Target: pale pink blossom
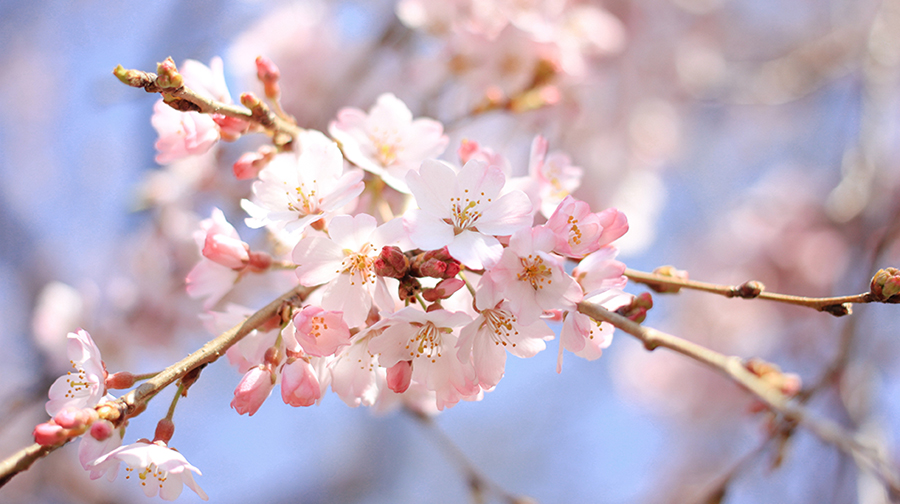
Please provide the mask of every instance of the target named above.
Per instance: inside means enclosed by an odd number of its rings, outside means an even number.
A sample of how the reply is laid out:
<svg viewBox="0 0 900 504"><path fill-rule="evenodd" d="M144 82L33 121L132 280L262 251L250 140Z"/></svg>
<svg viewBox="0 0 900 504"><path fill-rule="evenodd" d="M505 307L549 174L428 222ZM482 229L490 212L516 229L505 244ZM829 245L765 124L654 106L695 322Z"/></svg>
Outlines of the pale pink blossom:
<svg viewBox="0 0 900 504"><path fill-rule="evenodd" d="M404 216L404 222L411 241L418 247L428 251L448 246L449 254L471 269L481 269L496 262L502 252L502 246L495 236L505 236L530 225L532 221L530 200L522 191L513 191L500 195L506 180L500 168L472 158L457 172L448 164L434 160L426 160L418 172L410 172L406 179L420 209L409 210Z"/></svg>
<svg viewBox="0 0 900 504"><path fill-rule="evenodd" d="M373 304L373 298L382 309L393 309L393 301L382 278L374 273L374 264L384 246L394 243L404 233L399 218L377 227L375 218L367 214L359 214L355 216L338 215L329 222L329 237L311 236L301 239L293 250L292 259L299 265L296 272L301 284L307 286L326 284L323 289L321 307L326 310L343 312L344 319L349 327L357 327L364 323Z"/></svg>
<svg viewBox="0 0 900 504"><path fill-rule="evenodd" d="M298 136L299 153L285 153L277 155L259 173L259 180L252 185L253 198L242 200L241 206L251 216L245 220L250 228L270 226L275 230L283 229L290 233L297 233L310 224L347 205L363 191L363 171L351 168L345 172L343 158L336 144L318 131L306 130Z"/></svg>
<svg viewBox="0 0 900 504"><path fill-rule="evenodd" d="M619 251L615 247L607 245L583 258L573 270L572 275L581 286L587 297L602 293L611 289L621 289L625 287L628 278L623 275L627 265L615 259Z"/></svg>
<svg viewBox="0 0 900 504"><path fill-rule="evenodd" d="M306 354L319 357L333 355L343 347L349 346L351 334L347 325L344 321L342 311L325 311L320 307L309 305L296 313L293 319L296 339Z"/></svg>
<svg viewBox="0 0 900 504"><path fill-rule="evenodd" d="M521 230L512 235L497 265L490 269L487 274L498 290L509 302L510 310L524 324L530 324L538 319L542 311L555 309L570 310L582 299L582 290L576 281L565 272L560 259L549 252L556 246L556 237L553 231L543 226Z"/></svg>
<svg viewBox="0 0 900 504"><path fill-rule="evenodd" d="M488 278L483 278L476 294L475 304L480 312L477 318L462 328L458 344L458 356L461 361L472 360L479 384L486 389L496 386L504 373L507 352L521 358L530 358L546 348L545 340L553 339L554 333L546 323L540 319L527 325L520 323L517 317L510 310L509 303L500 296L496 285Z"/></svg>
<svg viewBox="0 0 900 504"><path fill-rule="evenodd" d="M145 494L149 497L159 496L164 500L173 501L180 495L185 484L202 499L208 501L208 496L193 479L192 472L201 475L200 470L192 465L178 452L169 448L163 442L138 442L133 444L119 447L94 461L90 466L91 479L96 479L108 472L112 472L111 480L115 478L120 462L126 465L126 479L130 479L133 474L137 476Z"/></svg>
<svg viewBox="0 0 900 504"><path fill-rule="evenodd" d="M329 133L339 143L347 159L361 168L381 177L387 184L401 192L409 193L405 179L407 172L417 169L425 159L437 157L443 152L449 141L440 122L426 118L413 119L413 115L404 103L392 94L380 95L368 114L357 108L345 108L339 111L337 120L329 124Z"/></svg>
<svg viewBox="0 0 900 504"><path fill-rule="evenodd" d="M378 355L379 364L389 369L401 361L409 361L412 368L411 379L423 385L436 393L436 406L440 409L454 405L462 398L476 394L480 390L475 381L474 372L470 361L463 362L458 358L455 349L458 337L454 329L470 322L471 318L463 312L452 312L441 309L425 312L415 307L406 307L396 312L381 322L385 328L378 336L373 337L369 343L369 351Z"/></svg>
<svg viewBox="0 0 900 504"><path fill-rule="evenodd" d="M548 141L539 135L533 140L529 164L529 174L538 181L538 191L540 211L546 217L550 217L562 200L580 186L583 171L581 167L573 166L569 157L562 153L555 151L548 154Z"/></svg>
<svg viewBox="0 0 900 504"><path fill-rule="evenodd" d="M70 361L71 369L67 374L60 377L52 384L49 390L49 400L44 407L51 418L67 408L83 409L96 406L106 393L105 381L107 373L98 348L87 331L81 329L67 335L67 353Z"/></svg>
<svg viewBox="0 0 900 504"><path fill-rule="evenodd" d="M602 354L602 350L610 345L615 327L605 321L601 323L577 311L570 311L566 314L560 334L560 340L557 364L557 373L561 372L564 349L590 361L599 358ZM633 296L625 293L618 289L610 289L599 294L585 298L585 302L597 304L611 311L629 303Z"/></svg>
<svg viewBox="0 0 900 504"><path fill-rule="evenodd" d="M234 398L230 404L238 413L242 415L246 413L251 416L256 413L261 405L269 396L276 382L276 375L270 366L264 364L260 364L247 372L239 383L234 392Z"/></svg>
<svg viewBox="0 0 900 504"><path fill-rule="evenodd" d="M349 347L344 348L337 356L331 365L332 389L348 406L354 407L374 405L385 382L385 368L379 366L377 357L369 351L368 344L373 331L367 331L356 336Z"/></svg>
<svg viewBox="0 0 900 504"><path fill-rule="evenodd" d="M220 132L230 140L235 138L249 125L244 121L219 115L203 114L196 112L183 112L176 110L159 99L154 106L154 113L150 120L159 136L156 146L158 153L156 161L161 164L167 164L191 155L198 155L206 152L220 139ZM216 57L211 60L209 67L195 60L186 60L179 69L185 85L200 94L227 104L232 103L224 78L224 70L221 58Z"/></svg>
<svg viewBox="0 0 900 504"><path fill-rule="evenodd" d="M194 266L185 278L187 295L195 299L204 299L203 308L208 311L231 290L239 278L240 272L212 261L203 259Z"/></svg>
<svg viewBox="0 0 900 504"><path fill-rule="evenodd" d="M124 428L113 428L111 435L101 440L96 439L93 435L93 425L92 428L92 434L83 436L79 445L78 452L79 461L84 469L92 471L91 479L95 479L92 467L95 461L121 446L124 435ZM105 474L111 482L117 474L113 471L110 471ZM94 425L104 422L109 423L107 420L98 420Z"/></svg>

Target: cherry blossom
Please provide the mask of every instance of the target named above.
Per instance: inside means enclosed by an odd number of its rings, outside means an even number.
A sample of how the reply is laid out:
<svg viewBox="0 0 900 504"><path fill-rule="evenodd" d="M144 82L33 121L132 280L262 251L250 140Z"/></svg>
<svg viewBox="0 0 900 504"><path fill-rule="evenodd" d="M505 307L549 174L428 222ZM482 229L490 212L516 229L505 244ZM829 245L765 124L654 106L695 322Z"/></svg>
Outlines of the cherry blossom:
<svg viewBox="0 0 900 504"><path fill-rule="evenodd" d="M310 406L317 403L322 398L329 383L330 374L327 365L326 359L316 358L308 360L304 358L288 359L281 371L281 388L282 398L285 403L294 407L305 406Z"/></svg>
<svg viewBox="0 0 900 504"><path fill-rule="evenodd" d="M477 318L463 328L457 345L459 359L463 361L471 359L480 385L484 388L492 388L498 383L504 373L507 352L521 358L532 357L546 348L544 340L553 339L554 333L542 319L527 325L521 324L518 319L510 310L508 302L500 296L496 285L488 278L483 278L476 294L475 304L480 312Z"/></svg>
<svg viewBox="0 0 900 504"><path fill-rule="evenodd" d="M619 252L614 246L605 246L590 254L580 261L578 265L573 269L572 276L578 281L586 295L586 297L602 293L610 289L621 289L625 287L628 278L623 275L627 265L614 259Z"/></svg>
<svg viewBox="0 0 900 504"><path fill-rule="evenodd" d="M296 339L306 354L320 357L334 354L341 348L350 345L350 331L342 316L342 312L336 311L326 311L316 306L307 306L297 312L293 319Z"/></svg>
<svg viewBox="0 0 900 504"><path fill-rule="evenodd" d="M407 182L420 208L408 211L404 216L404 222L411 241L420 248L431 250L447 246L451 255L469 268L481 269L496 262L502 252L502 246L495 236L505 236L531 224L531 205L527 196L519 190L500 195L505 182L505 177L500 168L472 158L457 172L448 164L434 160L426 160L418 172L411 172L407 177Z"/></svg>
<svg viewBox="0 0 900 504"><path fill-rule="evenodd" d="M582 298L582 289L573 278L566 274L559 259L550 253L556 244L556 237L552 230L543 226L523 229L513 234L498 263L487 273L504 297L508 298L511 311L524 324L530 324L538 319L542 311L556 309L571 310Z"/></svg>
<svg viewBox="0 0 900 504"><path fill-rule="evenodd" d="M232 139L248 126L246 122L222 116L178 111L159 100L154 106L154 113L150 120L159 136L156 146L158 153L155 160L161 164L167 164L185 157L205 153L220 139L220 131ZM184 80L184 85L200 94L227 104L232 103L224 78L224 67L221 58L215 56L211 61L209 67L195 60L185 60L180 69L180 73ZM219 122L225 127L221 130Z"/></svg>
<svg viewBox="0 0 900 504"><path fill-rule="evenodd" d="M426 118L413 119L412 113L403 102L392 94L387 93L380 96L368 114L357 108L345 108L338 112L338 119L329 125L329 133L339 143L347 159L361 168L381 177L387 184L401 192L409 193L405 177L408 171L417 169L424 160L438 156L443 152L450 140L443 133L443 127L439 122Z"/></svg>
<svg viewBox="0 0 900 504"><path fill-rule="evenodd" d="M571 159L566 155L557 151L547 154L549 143L539 134L533 141L531 149L529 165L529 173L538 182L541 213L546 217L550 217L562 200L580 186L583 170L571 164Z"/></svg>
<svg viewBox="0 0 900 504"><path fill-rule="evenodd" d="M396 241L402 236L402 223L397 219L377 227L375 218L367 214L361 214L354 216L338 215L329 222L329 237L311 236L301 239L294 248L292 257L298 265L296 273L302 285L311 286L326 284L323 289L321 307L326 310L343 312L345 322L350 327L360 326L366 320L374 298L382 309L392 309L394 304L382 278L374 274L374 264L384 246Z"/></svg>
<svg viewBox="0 0 900 504"><path fill-rule="evenodd" d="M344 170L343 158L336 144L318 131L308 130L299 135L300 153L286 153L277 155L259 173L259 180L252 185L253 196L251 200L242 199L241 206L250 216L246 221L248 226L254 228L270 226L275 230L283 229L288 232L297 233L315 221L348 204L364 190L363 171L356 169Z"/></svg>
<svg viewBox="0 0 900 504"><path fill-rule="evenodd" d="M560 340L557 364L557 373L561 372L563 357L563 350L568 350L578 356L590 361L599 358L602 354L602 350L610 345L615 327L606 322L599 323L595 320L577 311L571 311L565 314L565 319L560 334ZM630 302L633 296L625 293L618 289L610 289L605 292L588 297L584 300L599 305L609 310L614 310Z"/></svg>
<svg viewBox="0 0 900 504"><path fill-rule="evenodd" d="M72 369L67 374L60 377L52 384L49 390L49 400L44 407L51 418L67 408L80 409L97 405L106 393L105 381L107 373L98 348L87 331L81 329L67 335L67 352Z"/></svg>
<svg viewBox="0 0 900 504"><path fill-rule="evenodd" d="M480 390L474 380L474 373L470 361L461 361L454 350L458 337L454 329L470 322L471 318L463 312L452 312L441 309L424 312L414 307L405 307L381 322L386 328L369 342L369 351L376 354L381 365L390 369L401 361L409 361L412 368L411 379L422 384L436 393L436 405L440 409L456 404L461 398L474 395Z"/></svg>
<svg viewBox="0 0 900 504"><path fill-rule="evenodd" d="M557 244L553 252L572 258L582 258L588 254L594 252L622 236L628 229L627 219L624 214L613 208L605 210L599 213L592 213L588 204L575 199L569 195L562 200L545 225L557 234Z"/></svg>
<svg viewBox="0 0 900 504"><path fill-rule="evenodd" d="M377 357L368 349L369 341L376 331L370 329L355 336L350 346L343 349L337 356L331 365L332 389L348 406L354 407L374 405L385 380L385 369L378 364Z"/></svg>
<svg viewBox="0 0 900 504"><path fill-rule="evenodd" d="M95 460L91 465L91 479L96 479L108 472L112 473L110 480L114 479L121 462L126 465L126 479L130 479L132 474L136 474L145 493L149 498L158 495L164 500L173 501L180 495L185 484L203 500L208 500L208 496L193 479L192 472L201 475L200 470L192 465L179 453L160 441L152 443L140 442L120 447Z"/></svg>

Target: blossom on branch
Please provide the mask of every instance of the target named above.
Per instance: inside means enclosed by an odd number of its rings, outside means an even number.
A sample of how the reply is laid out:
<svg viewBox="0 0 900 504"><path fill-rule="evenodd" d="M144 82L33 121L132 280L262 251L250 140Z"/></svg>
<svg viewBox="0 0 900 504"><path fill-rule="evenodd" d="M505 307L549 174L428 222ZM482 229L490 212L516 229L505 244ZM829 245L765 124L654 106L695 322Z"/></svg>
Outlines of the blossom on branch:
<svg viewBox="0 0 900 504"><path fill-rule="evenodd" d="M192 465L179 453L160 441L152 443L140 442L120 447L95 460L91 465L91 479L96 479L108 472L112 473L110 480L114 479L121 462L126 464L126 479L131 479L132 474L136 474L145 494L149 497L159 496L164 500L173 501L180 495L185 484L203 500L208 500L208 496L193 479L192 472L201 475L200 470Z"/></svg>
<svg viewBox="0 0 900 504"><path fill-rule="evenodd" d="M315 221L347 205L363 191L363 171L356 169L344 170L344 162L337 145L318 131L308 130L300 134L298 140L300 153L285 153L277 155L259 173L259 180L252 185L253 196L251 200L243 199L240 206L251 216L245 220L248 226L254 228L269 226L276 230L283 229L291 233L298 233Z"/></svg>
<svg viewBox="0 0 900 504"><path fill-rule="evenodd" d="M418 172L409 172L407 181L419 207L404 214L404 224L410 235L410 240L417 246L426 250L439 249L446 246L453 257L471 269L482 269L496 262L502 253L502 246L496 236L505 236L530 225L532 221L530 200L523 192L514 190L501 195L506 179L500 168L472 158L457 172L448 164L434 160L426 160Z"/></svg>
<svg viewBox="0 0 900 504"><path fill-rule="evenodd" d="M52 384L49 390L49 400L44 407L51 418L67 408L81 409L96 406L107 392L105 382L107 373L98 348L87 331L80 329L76 332L67 334L67 352L72 368L67 374L60 377Z"/></svg>
<svg viewBox="0 0 900 504"><path fill-rule="evenodd" d="M334 139L341 144L341 148L347 159L361 168L382 178L389 185L400 192L409 193L405 179L407 172L417 169L425 159L437 157L443 152L450 140L443 133L443 126L437 121L426 118L413 119L412 113L403 102L390 93L380 95L368 114L357 108L345 108L338 112L338 119L329 125L329 132Z"/></svg>

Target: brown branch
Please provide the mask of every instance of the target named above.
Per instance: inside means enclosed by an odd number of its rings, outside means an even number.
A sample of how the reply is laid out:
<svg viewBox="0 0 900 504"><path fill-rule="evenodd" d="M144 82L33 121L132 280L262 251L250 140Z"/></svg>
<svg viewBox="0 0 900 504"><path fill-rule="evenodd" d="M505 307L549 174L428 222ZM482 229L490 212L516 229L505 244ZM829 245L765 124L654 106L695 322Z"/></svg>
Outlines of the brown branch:
<svg viewBox="0 0 900 504"><path fill-rule="evenodd" d="M170 69L179 79L171 83L171 75L163 76L154 73L131 69L126 69L120 65L113 71L120 81L132 87L141 88L150 93L161 93L166 104L182 112L194 111L207 114L217 114L243 120L257 125L270 134L278 145L285 145L295 139L303 131L296 124L275 114L262 102L249 92L241 96L241 101L247 108L221 102L201 94L182 84L172 62Z"/></svg>
<svg viewBox="0 0 900 504"><path fill-rule="evenodd" d="M205 344L198 350L176 363L168 367L135 389L111 403L105 403L103 407L119 407L123 409L127 417L137 416L143 411L148 401L167 386L192 372L216 360L224 354L228 348L235 344L252 331L280 313L284 306L294 304L304 299L309 294L310 288L298 286L274 300L242 322ZM0 462L0 488L17 474L28 469L33 463L63 445L45 446L34 444L17 452Z"/></svg>
<svg viewBox="0 0 900 504"><path fill-rule="evenodd" d="M658 292L676 292L681 288L691 289L721 295L728 298L763 299L812 308L818 311L828 312L836 316L842 316L852 313L852 303L868 303L878 301L870 292L853 295L835 297L817 298L766 292L764 285L760 282L752 280L736 286L722 285L627 269L624 274L632 281L644 284Z"/></svg>
<svg viewBox="0 0 900 504"><path fill-rule="evenodd" d="M786 420L802 425L826 443L831 444L853 458L860 467L870 470L883 481L893 495L900 496L900 482L893 468L875 448L864 445L850 433L833 421L813 417L805 407L791 400L778 389L747 369L743 360L736 356L727 356L687 340L644 326L593 303L582 302L577 305L579 311L598 321L606 321L640 340L648 350L664 347L702 363L719 372L753 394L772 411L780 415Z"/></svg>

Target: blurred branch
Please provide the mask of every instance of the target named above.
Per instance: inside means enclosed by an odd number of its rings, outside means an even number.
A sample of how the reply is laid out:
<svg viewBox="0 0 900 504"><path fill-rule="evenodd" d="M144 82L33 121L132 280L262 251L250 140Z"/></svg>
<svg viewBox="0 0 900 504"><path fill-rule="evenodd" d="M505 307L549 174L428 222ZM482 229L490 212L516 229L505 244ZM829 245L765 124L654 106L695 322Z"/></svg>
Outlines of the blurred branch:
<svg viewBox="0 0 900 504"><path fill-rule="evenodd" d="M206 365L215 361L225 353L227 349L238 342L245 336L275 316L279 316L286 305L292 305L305 298L309 291L307 287L297 286L271 302L242 322L205 344L198 350L176 363L168 367L135 389L115 401L98 405L98 408L121 408L125 418L139 415L144 409L148 401L167 386ZM65 444L50 446L32 445L19 451L0 462L0 487L18 473L26 470L37 460Z"/></svg>
<svg viewBox="0 0 900 504"><path fill-rule="evenodd" d="M482 504L489 501L485 498L485 491L492 491L505 502L512 504L538 504L535 500L529 497L513 495L485 476L453 441L434 421L431 417L405 407L405 412L425 428L429 428L440 446L461 469L465 476L475 504Z"/></svg>
<svg viewBox="0 0 900 504"><path fill-rule="evenodd" d="M608 322L643 342L648 351L662 346L704 364L723 374L756 396L773 412L780 415L785 420L795 422L803 426L825 442L833 445L853 458L860 467L873 472L888 488L892 495L900 496L900 482L893 468L875 448L864 445L851 434L833 421L813 417L805 407L792 401L776 387L748 369L743 360L736 356L727 356L687 340L639 324L593 303L581 302L578 306L578 310L596 320Z"/></svg>
<svg viewBox="0 0 900 504"><path fill-rule="evenodd" d="M812 308L818 311L824 311L836 316L842 316L852 313L852 303L867 303L879 301L871 292L853 295L835 297L817 298L765 292L765 286L760 282L751 280L737 286L722 285L696 281L677 277L626 269L624 275L634 282L644 284L657 292L677 292L681 288L693 289L720 295L730 298L736 297L746 299L763 299Z"/></svg>

